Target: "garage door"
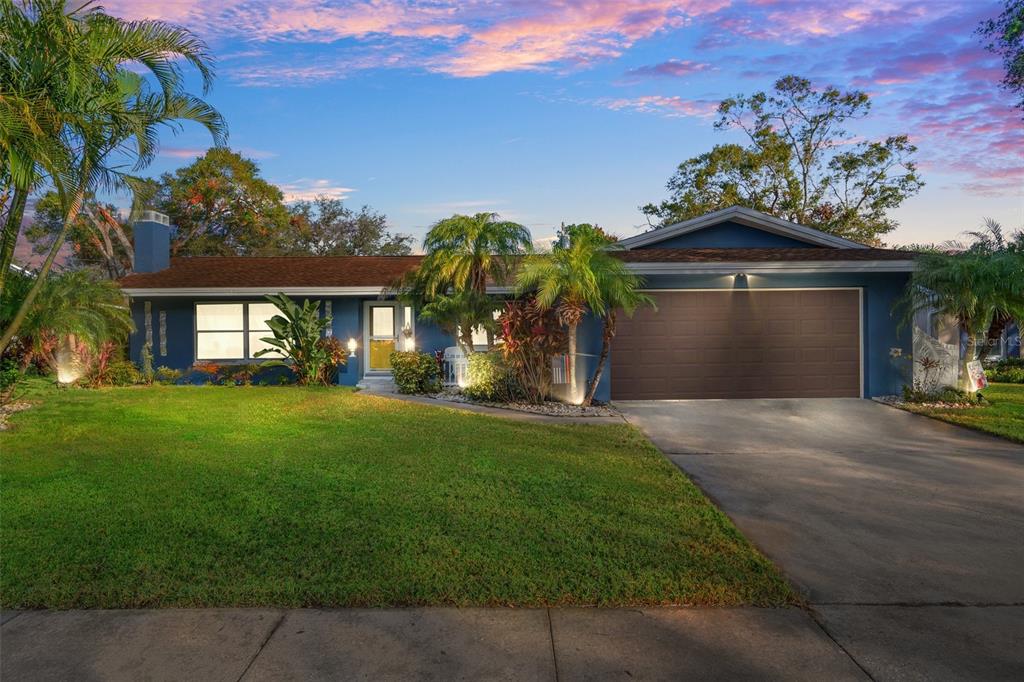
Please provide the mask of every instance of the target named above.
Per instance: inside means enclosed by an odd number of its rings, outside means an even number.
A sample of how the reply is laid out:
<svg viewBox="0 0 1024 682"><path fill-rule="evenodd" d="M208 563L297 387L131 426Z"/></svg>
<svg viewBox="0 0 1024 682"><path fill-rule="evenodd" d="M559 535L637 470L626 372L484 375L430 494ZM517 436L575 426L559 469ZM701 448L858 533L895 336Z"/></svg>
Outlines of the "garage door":
<svg viewBox="0 0 1024 682"><path fill-rule="evenodd" d="M858 290L732 290L720 291L665 292L654 295L658 310L641 309L631 318L621 317L612 350L612 399L640 399L831 397L860 397L860 296Z"/></svg>

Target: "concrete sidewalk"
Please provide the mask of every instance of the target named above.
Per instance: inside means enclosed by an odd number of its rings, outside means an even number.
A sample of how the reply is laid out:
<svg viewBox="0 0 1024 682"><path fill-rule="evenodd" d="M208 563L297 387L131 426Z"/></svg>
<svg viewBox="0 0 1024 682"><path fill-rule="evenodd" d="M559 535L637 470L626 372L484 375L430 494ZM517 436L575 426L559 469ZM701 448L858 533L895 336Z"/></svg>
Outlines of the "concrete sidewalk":
<svg viewBox="0 0 1024 682"><path fill-rule="evenodd" d="M265 610L261 609L175 609L127 611L31 611L4 614L0 634L0 676L5 680L201 680L216 681L378 679L409 680L498 679L530 680L645 679L745 679L828 680L867 679L859 666L803 610L739 608L577 609L424 609Z"/></svg>

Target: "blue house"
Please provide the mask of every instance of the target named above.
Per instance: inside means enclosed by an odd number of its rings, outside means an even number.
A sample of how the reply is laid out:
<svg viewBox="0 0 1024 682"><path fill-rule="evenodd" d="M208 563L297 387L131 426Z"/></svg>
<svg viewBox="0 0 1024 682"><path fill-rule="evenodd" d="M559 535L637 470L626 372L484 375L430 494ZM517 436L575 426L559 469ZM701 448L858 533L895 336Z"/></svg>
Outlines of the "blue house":
<svg viewBox="0 0 1024 682"><path fill-rule="evenodd" d="M911 329L901 328L892 311L914 266L912 253L870 247L744 208L734 207L625 239L618 254L640 276L658 308L640 310L631 318L620 315L610 362L596 396L601 400L797 397L870 397L898 392L910 370ZM169 257L170 228L158 214L135 224L135 271L121 280L138 329L131 338L131 355L136 362L148 341L156 363L184 370L198 363L251 362L267 333L265 320L275 312L263 295L276 292L321 301L322 314L332 316L330 333L356 349L338 381L353 386L365 376L389 374L388 357L393 349L440 350L455 344L452 338L424 320L390 293L395 281L419 263L420 257ZM590 370L601 348L601 322L591 317L581 326L581 373Z"/></svg>

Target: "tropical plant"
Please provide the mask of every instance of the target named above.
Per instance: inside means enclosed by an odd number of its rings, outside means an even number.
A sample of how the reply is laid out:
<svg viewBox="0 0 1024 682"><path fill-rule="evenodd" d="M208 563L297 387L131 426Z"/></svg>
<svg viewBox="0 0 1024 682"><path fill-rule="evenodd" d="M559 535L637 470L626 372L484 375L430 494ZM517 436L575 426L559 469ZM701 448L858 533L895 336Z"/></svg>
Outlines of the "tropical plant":
<svg viewBox="0 0 1024 682"><path fill-rule="evenodd" d="M541 403L548 399L551 391L552 376L551 365L552 358L566 351L566 335L553 308L540 306L532 297L508 301L498 320L501 327L502 342L500 349L506 364L514 374L518 385L528 402Z"/></svg>
<svg viewBox="0 0 1024 682"><path fill-rule="evenodd" d="M738 204L854 240L872 244L899 225L889 213L924 186L913 160L916 148L906 135L893 135L877 140L856 141L844 128L847 123L866 117L870 111L869 95L857 90L843 92L831 86L816 90L808 79L790 75L777 80L771 92L727 98L720 103L715 129L740 131L748 137L749 145L729 144L716 145L711 151L683 162L668 183L669 200L644 206L643 212L665 226Z"/></svg>
<svg viewBox="0 0 1024 682"><path fill-rule="evenodd" d="M479 213L473 216L457 215L439 221L432 226L424 241L425 255L419 267L407 276L400 289L401 297L415 305L423 318L431 321L446 331L456 336L458 345L468 355L473 353L472 333L475 328L483 328L492 333L496 326L493 313L502 305L486 293L488 285L503 286L510 281L519 258L532 250L530 232L520 224L501 220L495 213Z"/></svg>
<svg viewBox="0 0 1024 682"><path fill-rule="evenodd" d="M560 322L568 329L568 370L572 400L580 399L585 406L591 403L606 362L615 331L616 309L624 309L630 316L639 305L653 303L649 297L639 292L640 278L628 270L623 262L612 254L613 241L600 229L588 224L564 226L550 254L537 255L528 259L517 278L517 288L521 293L534 292L537 304L543 308L555 308ZM579 325L588 311L601 318L603 323L603 341L600 359L584 396L578 396L577 361L577 339Z"/></svg>
<svg viewBox="0 0 1024 682"><path fill-rule="evenodd" d="M898 309L902 310L904 323L909 323L917 311L928 310L955 320L967 337L960 370L960 387L966 391L974 390L967 368L968 363L974 361L990 336L995 321L1024 318L1024 251L1007 245L1001 238L1001 230L993 230L993 223L987 223L989 239L978 239L968 248L953 242L946 251L927 252L918 256L906 292L898 303Z"/></svg>
<svg viewBox="0 0 1024 682"><path fill-rule="evenodd" d="M106 344L121 346L134 327L123 293L116 284L91 270L73 270L50 276L43 281L39 295L27 313L20 335L26 340L30 352L42 358L51 371L77 364L79 373L86 373L95 369L95 353L101 352ZM4 297L8 297L9 291L4 291Z"/></svg>
<svg viewBox="0 0 1024 682"><path fill-rule="evenodd" d="M260 339L273 347L258 351L254 356L258 358L271 354L280 354L291 363L281 359L274 359L264 363L264 367L282 366L291 368L295 373L299 384L325 383L324 374L331 361L331 354L320 341L331 322L331 316L320 317L320 301L305 300L301 307L283 293L265 296L266 300L275 305L281 313L266 321L273 335Z"/></svg>
<svg viewBox="0 0 1024 682"><path fill-rule="evenodd" d="M68 6L65 0L27 0L0 3L0 92L4 93L0 114L0 148L7 158L2 194L12 196L0 241L0 288L4 282L24 211L24 197L45 180L56 190L63 212L63 225L20 309L0 336L0 349L6 348L17 333L41 289L71 226L75 223L89 193L134 190L143 182L125 170L137 172L156 156L158 131L164 125L176 131L183 121L196 121L209 130L219 145L226 136L223 118L210 105L185 91L182 62L196 67L207 91L212 82L212 60L204 43L187 31L158 21L123 21L105 14L90 0ZM155 80L155 87L137 71L141 68Z"/></svg>

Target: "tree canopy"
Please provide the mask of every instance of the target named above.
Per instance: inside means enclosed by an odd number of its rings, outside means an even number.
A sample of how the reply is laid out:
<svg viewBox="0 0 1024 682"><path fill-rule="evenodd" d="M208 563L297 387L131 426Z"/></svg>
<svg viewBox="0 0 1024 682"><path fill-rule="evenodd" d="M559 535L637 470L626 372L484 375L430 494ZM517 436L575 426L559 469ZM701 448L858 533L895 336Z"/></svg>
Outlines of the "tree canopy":
<svg viewBox="0 0 1024 682"><path fill-rule="evenodd" d="M379 255L388 256L409 255L413 237L389 232L387 216L363 205L358 212L346 207L343 200L322 196L310 201L300 201L291 206L291 231L288 247L289 252L316 255Z"/></svg>
<svg viewBox="0 0 1024 682"><path fill-rule="evenodd" d="M1005 0L1004 10L997 18L983 21L978 31L989 40L987 48L1002 58L1005 71L1002 86L1018 97L1017 106L1024 112L1024 0Z"/></svg>
<svg viewBox="0 0 1024 682"><path fill-rule="evenodd" d="M172 255L271 255L284 251L290 228L289 215L281 190L261 177L259 168L255 162L230 149L215 147L189 165L162 175L155 185L152 202L156 209L168 215L177 231L171 245Z"/></svg>
<svg viewBox="0 0 1024 682"><path fill-rule="evenodd" d="M682 162L667 184L669 199L641 207L658 228L738 204L863 243L876 244L899 224L888 213L924 186L913 159L916 149L905 135L894 135L877 140L858 140L846 128L847 123L866 117L871 110L868 94L855 90L844 92L831 86L816 90L808 79L788 75L776 81L772 91L727 98L720 103L715 128L723 131L736 130L748 137L747 145L731 143L717 145L710 151Z"/></svg>

